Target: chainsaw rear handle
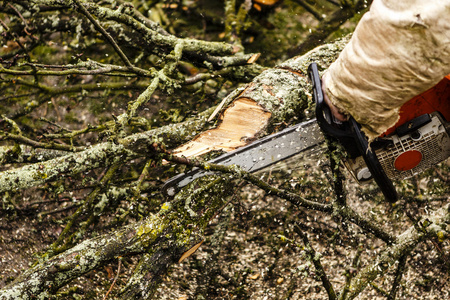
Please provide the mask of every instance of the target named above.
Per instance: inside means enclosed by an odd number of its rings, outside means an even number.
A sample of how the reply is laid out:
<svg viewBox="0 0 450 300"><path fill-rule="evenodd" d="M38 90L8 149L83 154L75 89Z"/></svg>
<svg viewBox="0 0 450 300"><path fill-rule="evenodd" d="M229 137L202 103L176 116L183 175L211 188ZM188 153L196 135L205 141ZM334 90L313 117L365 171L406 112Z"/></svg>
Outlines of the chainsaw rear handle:
<svg viewBox="0 0 450 300"><path fill-rule="evenodd" d="M392 182L388 177L384 171L375 152L371 149L367 139L361 130L359 124L350 116L349 121L351 124L353 133L355 137L355 141L358 148L372 176L377 184L381 190L386 199L390 202L395 202L399 199L395 188Z"/></svg>
<svg viewBox="0 0 450 300"><path fill-rule="evenodd" d="M375 153L370 148L367 138L361 130L359 125L354 118L350 116L348 121L342 122L336 122L329 107L325 102L320 77L316 63L311 63L308 69L308 74L313 86L313 96L316 106L316 118L320 127L326 135L337 140L346 150L349 156L353 158L358 156L362 156L372 176L378 185L387 200L393 202L398 201L398 195L392 182L385 173Z"/></svg>

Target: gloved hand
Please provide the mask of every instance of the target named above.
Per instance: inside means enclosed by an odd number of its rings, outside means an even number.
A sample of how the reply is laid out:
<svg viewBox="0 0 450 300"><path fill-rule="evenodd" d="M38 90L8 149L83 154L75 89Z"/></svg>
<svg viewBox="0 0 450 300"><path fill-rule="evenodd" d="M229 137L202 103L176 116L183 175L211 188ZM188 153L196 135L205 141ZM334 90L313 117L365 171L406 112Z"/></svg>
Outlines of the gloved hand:
<svg viewBox="0 0 450 300"><path fill-rule="evenodd" d="M328 107L329 107L332 114L338 121L343 122L348 120L348 118L345 114L341 113L337 107L333 104L327 95L326 90L326 82L325 78L322 78L322 89L324 100Z"/></svg>

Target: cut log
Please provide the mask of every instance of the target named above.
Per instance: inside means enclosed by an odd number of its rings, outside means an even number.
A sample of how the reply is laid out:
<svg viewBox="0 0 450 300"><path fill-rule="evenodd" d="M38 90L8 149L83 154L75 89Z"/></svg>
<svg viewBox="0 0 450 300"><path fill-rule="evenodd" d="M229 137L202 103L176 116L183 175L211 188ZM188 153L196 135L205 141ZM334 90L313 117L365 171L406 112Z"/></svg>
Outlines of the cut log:
<svg viewBox="0 0 450 300"><path fill-rule="evenodd" d="M291 118L300 116L308 105L311 89L306 75L309 64L313 61L317 62L321 69L325 69L334 59L336 54L346 44L346 39L322 46L301 57L291 59L274 68L265 70L244 88L242 92L236 94L232 99L228 100L229 105L225 107L219 117L218 126L212 129L203 132L187 143L173 150L174 155L188 157L196 157L214 150L220 150L227 152L237 149L272 131L276 123L288 122Z"/></svg>

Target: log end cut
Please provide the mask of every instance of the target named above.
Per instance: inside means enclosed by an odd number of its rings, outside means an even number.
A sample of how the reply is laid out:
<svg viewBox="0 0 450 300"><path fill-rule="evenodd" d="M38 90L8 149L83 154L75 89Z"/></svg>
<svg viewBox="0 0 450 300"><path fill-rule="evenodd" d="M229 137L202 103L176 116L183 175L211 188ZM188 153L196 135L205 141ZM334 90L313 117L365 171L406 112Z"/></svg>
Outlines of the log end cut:
<svg viewBox="0 0 450 300"><path fill-rule="evenodd" d="M240 98L232 102L220 117L219 125L215 128L209 130L202 133L189 142L174 150L173 154L186 157L195 157L216 150L221 150L228 152L243 146L258 138L267 126L271 117L271 113L266 110L255 101L249 98Z"/></svg>

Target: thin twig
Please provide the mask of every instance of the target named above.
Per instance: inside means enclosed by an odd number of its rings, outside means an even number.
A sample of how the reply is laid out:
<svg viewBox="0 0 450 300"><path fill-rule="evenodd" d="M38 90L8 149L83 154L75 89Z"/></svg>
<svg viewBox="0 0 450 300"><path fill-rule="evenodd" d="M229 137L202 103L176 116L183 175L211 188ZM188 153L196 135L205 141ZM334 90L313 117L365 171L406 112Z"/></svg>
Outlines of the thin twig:
<svg viewBox="0 0 450 300"><path fill-rule="evenodd" d="M347 193L344 185L345 177L340 168L340 162L339 160L341 156L338 152L337 148L333 141L327 140L328 148L330 159L330 165L333 176L332 177L334 187L334 191L336 196L336 202L338 206L343 207L347 206L346 201L346 197Z"/></svg>
<svg viewBox="0 0 450 300"><path fill-rule="evenodd" d="M28 32L29 27L24 17L23 16L12 4L8 3L7 5L13 9L22 21L24 25L24 31L27 35L31 36L36 39L37 39L36 37L32 36L30 32Z"/></svg>
<svg viewBox="0 0 450 300"><path fill-rule="evenodd" d="M117 44L110 34L102 27L98 21L93 18L93 17L85 7L79 0L73 0L77 5L82 13L89 19L94 26L108 41L113 47L127 67L131 69L134 69L134 67L118 45Z"/></svg>
<svg viewBox="0 0 450 300"><path fill-rule="evenodd" d="M141 192L141 187L144 180L145 180L149 173L149 171L153 164L153 159L148 159L141 173L136 182L136 184L134 188L134 193L137 198Z"/></svg>
<svg viewBox="0 0 450 300"><path fill-rule="evenodd" d="M81 147L76 147L71 145L57 144L53 142L46 143L38 142L28 138L21 135L13 134L6 132L4 132L0 131L0 140L12 140L19 143L31 146L35 148L40 148L57 150L70 151L77 152L85 150L85 148L80 146Z"/></svg>
<svg viewBox="0 0 450 300"><path fill-rule="evenodd" d="M307 11L313 15L316 19L320 21L323 20L323 14L322 14L311 5L305 1L303 0L294 0L294 2L295 2L301 6Z"/></svg>
<svg viewBox="0 0 450 300"><path fill-rule="evenodd" d="M322 20L318 26L305 38L301 41L300 45L296 46L288 51L290 56L301 55L314 48L320 44L329 36L334 32L338 30L344 22L351 18L372 3L372 0L357 0L354 4L340 5L343 8L339 8Z"/></svg>
<svg viewBox="0 0 450 300"><path fill-rule="evenodd" d="M80 206L80 204L72 204L72 205L65 207L60 208L50 211L42 212L38 214L38 217L41 218L48 215L55 214L70 210L74 208L76 208Z"/></svg>
<svg viewBox="0 0 450 300"><path fill-rule="evenodd" d="M30 60L30 56L27 49L25 47L20 40L16 33L10 33L10 30L8 26L1 20L0 19L0 23L6 30L6 34L13 38L13 39L17 44L24 52L25 53L25 57L28 61Z"/></svg>
<svg viewBox="0 0 450 300"><path fill-rule="evenodd" d="M325 0L328 2L338 7L342 6L341 5L341 4L334 0Z"/></svg>
<svg viewBox="0 0 450 300"><path fill-rule="evenodd" d="M302 230L297 222L294 227L294 231L301 237L305 246L305 250L307 255L309 259L314 265L318 275L321 280L330 300L336 300L337 298L336 294L331 283L328 278L322 265L320 261L320 254L316 253L309 241L306 234Z"/></svg>
<svg viewBox="0 0 450 300"><path fill-rule="evenodd" d="M118 278L120 273L122 257L119 257L118 262L118 268L117 273L109 289L105 295L103 299L104 300L106 300L109 294L112 290Z"/></svg>
<svg viewBox="0 0 450 300"><path fill-rule="evenodd" d="M401 280L405 267L408 255L404 254L399 260L398 266L396 272L393 284L390 292L387 298L387 300L395 300L397 290Z"/></svg>
<svg viewBox="0 0 450 300"><path fill-rule="evenodd" d="M351 266L347 271L346 269L346 281L341 293L339 296L339 300L346 299L349 289L350 288L351 280L355 275L359 264L360 258L361 255L364 249L363 245L358 245L357 251L353 259Z"/></svg>
<svg viewBox="0 0 450 300"><path fill-rule="evenodd" d="M91 210L94 206L94 202L98 195L106 188L110 181L113 177L118 169L122 165L116 164L109 167L106 173L103 177L99 182L98 186L87 196L82 204L78 208L70 217L65 227L57 239L50 247L55 255L64 251L75 243L75 239L79 238L84 235L79 232L85 231L92 222L94 220L92 216L97 215ZM83 225L77 231L67 238L66 243L65 240L73 226L81 215L89 211L90 216L89 216L87 221L83 222Z"/></svg>
<svg viewBox="0 0 450 300"><path fill-rule="evenodd" d="M450 183L450 176L448 176L448 173L446 177L443 173L442 173L440 169L435 166L434 165L433 169L436 173L438 177L439 177L441 181L445 182Z"/></svg>
<svg viewBox="0 0 450 300"><path fill-rule="evenodd" d="M378 285L373 282L369 282L371 283L369 285L373 288L379 293L383 296L386 297L388 297L388 295L387 291L386 291L378 286Z"/></svg>

